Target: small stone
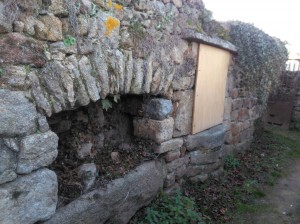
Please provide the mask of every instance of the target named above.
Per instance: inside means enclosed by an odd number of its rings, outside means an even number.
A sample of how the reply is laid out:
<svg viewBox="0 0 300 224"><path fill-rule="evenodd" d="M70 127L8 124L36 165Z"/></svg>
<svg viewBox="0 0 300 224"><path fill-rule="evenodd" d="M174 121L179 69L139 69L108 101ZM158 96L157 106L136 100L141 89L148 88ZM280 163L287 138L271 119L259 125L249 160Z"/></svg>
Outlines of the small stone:
<svg viewBox="0 0 300 224"><path fill-rule="evenodd" d="M92 150L93 144L91 143L84 143L84 145L83 143L77 151L77 155L79 159L85 159L87 157L92 155Z"/></svg>
<svg viewBox="0 0 300 224"><path fill-rule="evenodd" d="M7 7L6 9L5 5L10 3L0 2L0 33L7 33L12 31L12 25L13 19L9 18L11 16L8 16L9 13L13 13L15 12L11 12L7 13Z"/></svg>
<svg viewBox="0 0 300 224"><path fill-rule="evenodd" d="M100 133L96 135L94 140L94 144L96 145L94 145L96 150L98 151L102 149L104 145L104 140L105 138L103 133Z"/></svg>
<svg viewBox="0 0 300 224"><path fill-rule="evenodd" d="M77 42L78 53L84 55L85 55L93 53L94 49L93 45L92 44L92 40L87 38L88 39L80 38L79 38Z"/></svg>
<svg viewBox="0 0 300 224"><path fill-rule="evenodd" d="M4 141L0 140L0 184L1 184L14 180L17 176L15 172L17 165L17 157L16 153L12 151L5 145Z"/></svg>
<svg viewBox="0 0 300 224"><path fill-rule="evenodd" d="M121 162L121 160L119 152L112 152L111 154L111 158L114 163L116 164L120 164Z"/></svg>
<svg viewBox="0 0 300 224"><path fill-rule="evenodd" d="M40 114L39 113L38 120L38 128L42 133L43 131L43 133L48 131L50 130L49 125L47 121L47 118L44 116Z"/></svg>
<svg viewBox="0 0 300 224"><path fill-rule="evenodd" d="M171 186L175 185L175 173L169 173L166 178L164 182L164 187L167 188L171 187Z"/></svg>
<svg viewBox="0 0 300 224"><path fill-rule="evenodd" d="M6 138L8 139L3 139L5 146L9 149L15 152L19 152L19 143L17 138Z"/></svg>
<svg viewBox="0 0 300 224"><path fill-rule="evenodd" d="M93 185L96 179L97 173L97 169L95 164L94 163L90 163L88 164L84 164L79 167L79 175L85 187L84 186L84 190L85 192L89 190Z"/></svg>
<svg viewBox="0 0 300 224"><path fill-rule="evenodd" d="M128 143L122 143L117 147L121 150L126 151L131 151L132 150L132 146Z"/></svg>
<svg viewBox="0 0 300 224"><path fill-rule="evenodd" d="M13 29L15 33L16 32L22 33L24 29L24 23L21 21L15 21L13 25Z"/></svg>
<svg viewBox="0 0 300 224"><path fill-rule="evenodd" d="M51 0L51 4L48 9L48 11L54 14L55 15L66 16L68 13L66 2L63 0Z"/></svg>
<svg viewBox="0 0 300 224"><path fill-rule="evenodd" d="M182 7L182 0L172 0L173 4L178 8Z"/></svg>
<svg viewBox="0 0 300 224"><path fill-rule="evenodd" d="M155 120L162 120L166 118L172 113L173 109L172 101L171 100L156 98L152 99L145 105L145 116Z"/></svg>

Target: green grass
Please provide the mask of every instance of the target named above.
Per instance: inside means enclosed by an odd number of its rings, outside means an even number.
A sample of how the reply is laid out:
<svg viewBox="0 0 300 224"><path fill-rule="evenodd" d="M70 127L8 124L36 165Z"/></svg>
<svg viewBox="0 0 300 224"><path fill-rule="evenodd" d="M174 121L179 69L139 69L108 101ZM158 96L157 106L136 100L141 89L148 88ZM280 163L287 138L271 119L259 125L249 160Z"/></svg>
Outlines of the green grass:
<svg viewBox="0 0 300 224"><path fill-rule="evenodd" d="M236 212L241 213L255 213L264 212L270 210L270 207L266 206L267 205L252 204L248 204L238 203L236 207Z"/></svg>

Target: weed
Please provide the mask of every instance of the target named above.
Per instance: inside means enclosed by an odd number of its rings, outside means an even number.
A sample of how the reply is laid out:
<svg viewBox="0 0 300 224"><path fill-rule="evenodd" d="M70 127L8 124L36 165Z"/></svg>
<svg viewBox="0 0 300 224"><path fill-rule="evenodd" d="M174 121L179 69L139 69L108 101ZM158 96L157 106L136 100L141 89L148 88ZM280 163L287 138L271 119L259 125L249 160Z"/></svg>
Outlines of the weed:
<svg viewBox="0 0 300 224"><path fill-rule="evenodd" d="M24 68L27 76L30 72L31 70L31 69L30 65L24 65Z"/></svg>
<svg viewBox="0 0 300 224"><path fill-rule="evenodd" d="M144 37L145 33L143 26L140 21L136 20L137 19L132 19L131 21L130 19L130 24L128 29L129 33L133 36L133 38L136 40L142 39Z"/></svg>
<svg viewBox="0 0 300 224"><path fill-rule="evenodd" d="M65 37L63 41L65 46L69 47L70 46L74 45L76 43L76 39L73 37L69 35Z"/></svg>
<svg viewBox="0 0 300 224"><path fill-rule="evenodd" d="M171 21L174 16L174 15L173 11L172 11L168 13L164 16L162 18L158 23L157 28L156 26L157 30L161 30L161 29L165 28L166 25L170 22L171 22Z"/></svg>
<svg viewBox="0 0 300 224"><path fill-rule="evenodd" d="M237 211L240 213L254 213L261 212L269 210L269 208L265 205L252 204L238 203L236 207Z"/></svg>
<svg viewBox="0 0 300 224"><path fill-rule="evenodd" d="M239 167L240 164L237 158L236 159L233 155L229 155L225 157L224 163L224 167L226 170L233 169L237 169L235 168Z"/></svg>
<svg viewBox="0 0 300 224"><path fill-rule="evenodd" d="M112 102L111 104L110 100L106 99L102 99L104 100L101 100L102 108L107 111L108 110L111 108L112 108Z"/></svg>
<svg viewBox="0 0 300 224"><path fill-rule="evenodd" d="M3 76L4 72L3 68L0 67L0 77Z"/></svg>
<svg viewBox="0 0 300 224"><path fill-rule="evenodd" d="M183 196L180 191L176 191L174 195L170 196L162 192L153 205L146 210L146 216L145 220L140 223L154 224L158 223L165 224L174 224L197 223L204 223L201 217L197 211L196 205L193 199Z"/></svg>

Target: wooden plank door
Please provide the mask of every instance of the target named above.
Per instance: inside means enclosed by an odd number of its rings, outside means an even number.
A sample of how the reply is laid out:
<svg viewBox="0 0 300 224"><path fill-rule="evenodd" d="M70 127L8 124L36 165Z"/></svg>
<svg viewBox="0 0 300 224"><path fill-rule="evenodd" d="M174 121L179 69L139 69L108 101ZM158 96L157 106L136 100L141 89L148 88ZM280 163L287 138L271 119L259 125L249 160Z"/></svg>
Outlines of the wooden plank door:
<svg viewBox="0 0 300 224"><path fill-rule="evenodd" d="M200 44L199 46L197 74L195 88L194 106L193 113L193 120L192 133L194 134L212 127L217 125L223 122L224 106L225 96L225 92L228 68L231 59L231 55L228 51L214 47L203 44Z"/></svg>

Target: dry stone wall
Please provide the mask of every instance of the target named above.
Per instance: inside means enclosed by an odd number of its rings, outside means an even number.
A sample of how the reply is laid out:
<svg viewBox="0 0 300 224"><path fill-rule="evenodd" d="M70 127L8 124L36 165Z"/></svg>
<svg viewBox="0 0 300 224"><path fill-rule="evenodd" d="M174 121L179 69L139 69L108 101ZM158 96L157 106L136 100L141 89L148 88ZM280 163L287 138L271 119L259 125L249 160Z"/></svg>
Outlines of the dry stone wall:
<svg viewBox="0 0 300 224"><path fill-rule="evenodd" d="M223 171L223 158L229 146L242 144L250 140L253 132L253 122L256 117L256 99L238 88L239 77L233 72L229 73L224 123L195 135L191 135L194 88L198 49L198 42L203 42L235 52L236 48L231 44L216 37L217 30L210 26L204 6L201 0L143 1L121 1L83 0L21 1L16 0L0 2L0 194L0 223L9 224L45 222L46 223L126 223L138 209L149 204L159 190L163 188L167 192L179 187L186 178L196 182L204 182L210 175L219 176ZM57 209L58 195L57 175L48 168L57 157L59 141L57 133L68 130L70 120L58 120L57 129L50 127L46 118L64 111L71 111L95 102L100 109L95 112L95 123L103 121L101 100L120 95L145 95L147 100L142 101L141 111L129 105L126 112L132 116L133 136L150 139L156 143L153 151L158 159L140 165L123 177L112 181L106 187L93 189L92 184L86 182L86 193L66 206ZM88 163L79 168L82 173L89 172L96 176L97 165ZM85 149L93 147L93 145L86 145ZM82 158L90 156L83 153ZM101 141L103 136L97 135Z"/></svg>

